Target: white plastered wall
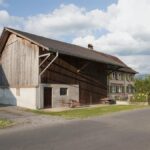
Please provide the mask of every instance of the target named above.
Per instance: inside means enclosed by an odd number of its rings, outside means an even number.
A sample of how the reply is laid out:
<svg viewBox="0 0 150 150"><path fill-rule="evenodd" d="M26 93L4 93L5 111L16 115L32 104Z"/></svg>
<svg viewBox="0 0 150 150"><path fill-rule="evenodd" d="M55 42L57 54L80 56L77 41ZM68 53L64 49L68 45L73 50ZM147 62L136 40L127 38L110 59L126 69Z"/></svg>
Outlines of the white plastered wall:
<svg viewBox="0 0 150 150"><path fill-rule="evenodd" d="M37 107L36 108L37 92L37 88L18 88L20 89L12 88L0 88L0 104L5 104L18 106L32 109L36 109Z"/></svg>
<svg viewBox="0 0 150 150"><path fill-rule="evenodd" d="M43 108L44 106L44 87L48 87L52 88L52 106L53 108L58 107L62 107L62 101L65 101L65 103L69 102L69 100L74 100L79 101L79 85L75 85L61 84L41 84L40 87L40 92L39 90L40 96L39 94L40 100L38 100L38 108ZM60 95L60 88L67 88L68 90L67 95L63 96Z"/></svg>

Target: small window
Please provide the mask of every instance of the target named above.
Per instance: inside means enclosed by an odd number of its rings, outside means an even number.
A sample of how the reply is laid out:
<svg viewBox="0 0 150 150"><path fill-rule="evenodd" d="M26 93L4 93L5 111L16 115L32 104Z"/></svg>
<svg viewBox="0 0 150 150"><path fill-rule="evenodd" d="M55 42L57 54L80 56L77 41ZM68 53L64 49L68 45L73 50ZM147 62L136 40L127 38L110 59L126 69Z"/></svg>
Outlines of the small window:
<svg viewBox="0 0 150 150"><path fill-rule="evenodd" d="M112 92L111 90L111 93L116 93L116 87L117 86L113 85L111 87Z"/></svg>
<svg viewBox="0 0 150 150"><path fill-rule="evenodd" d="M118 73L118 80L121 80L121 75L122 74Z"/></svg>
<svg viewBox="0 0 150 150"><path fill-rule="evenodd" d="M112 79L115 79L115 73L113 71L112 75Z"/></svg>
<svg viewBox="0 0 150 150"><path fill-rule="evenodd" d="M115 79L118 80L119 79L118 76L119 78L117 71L115 74Z"/></svg>
<svg viewBox="0 0 150 150"><path fill-rule="evenodd" d="M122 82L124 79L124 74L122 72L121 77Z"/></svg>
<svg viewBox="0 0 150 150"><path fill-rule="evenodd" d="M67 95L68 88L60 88L60 94L61 96L66 95Z"/></svg>

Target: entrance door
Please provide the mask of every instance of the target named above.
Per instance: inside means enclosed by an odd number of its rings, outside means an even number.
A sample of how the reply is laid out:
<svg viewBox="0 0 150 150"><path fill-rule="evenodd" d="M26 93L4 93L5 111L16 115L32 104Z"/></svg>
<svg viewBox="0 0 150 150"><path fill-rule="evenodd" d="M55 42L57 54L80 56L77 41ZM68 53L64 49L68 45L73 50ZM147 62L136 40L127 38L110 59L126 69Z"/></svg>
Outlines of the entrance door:
<svg viewBox="0 0 150 150"><path fill-rule="evenodd" d="M52 106L52 88L48 87L44 87L44 108L51 108Z"/></svg>

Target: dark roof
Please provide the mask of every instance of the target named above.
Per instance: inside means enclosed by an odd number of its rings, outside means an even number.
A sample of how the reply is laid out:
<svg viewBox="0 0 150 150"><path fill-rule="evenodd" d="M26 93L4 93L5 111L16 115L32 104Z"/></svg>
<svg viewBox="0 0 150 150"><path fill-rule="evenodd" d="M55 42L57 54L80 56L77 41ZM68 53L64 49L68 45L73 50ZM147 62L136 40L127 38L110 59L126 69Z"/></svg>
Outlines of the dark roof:
<svg viewBox="0 0 150 150"><path fill-rule="evenodd" d="M122 61L118 58L114 56L110 55L108 56L113 58L111 59L113 59L119 63L121 63L125 65L126 66L118 69L118 70L122 72L126 72L136 74L137 73L139 72L137 72L133 69L128 66Z"/></svg>
<svg viewBox="0 0 150 150"><path fill-rule="evenodd" d="M8 32L17 34L17 35L28 39L34 43L35 43L43 47L48 50L56 52L58 51L61 54L70 55L68 56L73 56L86 59L89 60L95 61L117 66L122 67L127 67L127 65L122 62L119 58L106 54L93 50L79 46L67 43L55 40L40 36L25 32L9 28L4 28L4 30L1 37L0 44L2 43L1 40L2 42L4 32ZM2 45L0 48L0 53L2 50ZM132 72L133 70L128 69Z"/></svg>
<svg viewBox="0 0 150 150"><path fill-rule="evenodd" d="M124 72L132 73L135 74L139 72L137 72L131 68L129 67L123 67L125 68L120 68L119 71Z"/></svg>

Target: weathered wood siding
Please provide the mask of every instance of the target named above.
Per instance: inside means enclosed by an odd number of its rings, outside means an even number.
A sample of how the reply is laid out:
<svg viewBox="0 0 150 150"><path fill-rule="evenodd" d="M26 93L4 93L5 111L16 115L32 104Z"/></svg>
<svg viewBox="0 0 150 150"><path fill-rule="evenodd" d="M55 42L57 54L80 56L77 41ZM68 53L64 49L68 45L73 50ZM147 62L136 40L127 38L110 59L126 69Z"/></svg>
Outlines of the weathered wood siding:
<svg viewBox="0 0 150 150"><path fill-rule="evenodd" d="M43 83L56 83L61 84L59 83L65 84L69 84L69 85L73 84L77 84L79 85L80 95L79 94L80 99L79 99L81 104L87 104L100 103L100 99L106 97L107 95L107 75L105 69L106 71L106 65L102 64L92 64L86 67L83 72L78 73L77 70L76 66L77 62L75 59L74 63L76 64L71 64L64 59L59 56L59 57L48 69L42 76L41 81ZM45 67L43 65L40 70L41 70Z"/></svg>
<svg viewBox="0 0 150 150"><path fill-rule="evenodd" d="M101 98L107 97L107 82L106 65L94 62L91 62L86 66L86 63L89 61L78 58L74 58L70 56L59 55L55 62L48 68L41 78L41 83L52 84L50 83L57 84L67 84L71 85L78 84L79 86L79 94L80 100L79 98L81 104L86 104L99 103ZM39 74L51 60L54 56L52 55L49 60L42 65L39 72L39 47L36 45L28 41L13 34L12 33L9 37L0 59L0 86L21 87L31 87L38 86L38 78ZM85 68L78 72L77 70L83 67L85 64ZM48 52L44 52L41 47L40 54ZM45 58L41 58L40 63L43 59Z"/></svg>
<svg viewBox="0 0 150 150"><path fill-rule="evenodd" d="M13 34L11 34L8 39L2 54L0 60L1 60L0 73L0 86L20 87L26 87L37 86L38 84L38 72L39 74L38 68L39 58L38 60L39 53L39 49L37 45L33 44L28 41Z"/></svg>

